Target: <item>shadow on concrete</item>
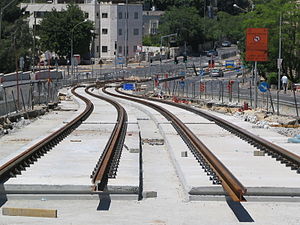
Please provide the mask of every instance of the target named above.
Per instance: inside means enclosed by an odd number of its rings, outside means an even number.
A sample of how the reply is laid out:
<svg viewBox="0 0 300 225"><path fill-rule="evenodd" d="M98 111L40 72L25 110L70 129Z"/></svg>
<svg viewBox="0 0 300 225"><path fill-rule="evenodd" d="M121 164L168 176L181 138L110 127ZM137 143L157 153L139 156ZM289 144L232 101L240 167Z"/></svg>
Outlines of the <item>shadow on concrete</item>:
<svg viewBox="0 0 300 225"><path fill-rule="evenodd" d="M240 202L235 202L230 199L226 199L226 201L228 205L231 209L237 218L239 222L254 222L253 218L251 216L243 206Z"/></svg>
<svg viewBox="0 0 300 225"><path fill-rule="evenodd" d="M99 194L99 199L100 201L98 207L97 206L97 211L108 211L110 207L111 201L110 195L107 193L102 193L104 194Z"/></svg>
<svg viewBox="0 0 300 225"><path fill-rule="evenodd" d="M2 207L7 201L7 197L5 193L4 183L0 183L0 207Z"/></svg>

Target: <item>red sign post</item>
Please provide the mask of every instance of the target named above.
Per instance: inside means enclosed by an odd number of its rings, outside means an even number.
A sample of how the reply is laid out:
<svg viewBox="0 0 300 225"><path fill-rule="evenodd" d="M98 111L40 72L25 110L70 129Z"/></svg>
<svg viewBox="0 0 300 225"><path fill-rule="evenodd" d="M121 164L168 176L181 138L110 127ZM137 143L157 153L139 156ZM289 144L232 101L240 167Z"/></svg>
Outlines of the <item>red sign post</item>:
<svg viewBox="0 0 300 225"><path fill-rule="evenodd" d="M247 29L246 48L246 61L268 61L268 29L266 28L249 28Z"/></svg>
<svg viewBox="0 0 300 225"><path fill-rule="evenodd" d="M255 75L255 84L254 82L255 90L255 108L257 108L258 95L257 92L257 62L261 62L268 61L268 29L266 28L248 28L247 30L246 45L246 61L254 61L255 63L254 67Z"/></svg>

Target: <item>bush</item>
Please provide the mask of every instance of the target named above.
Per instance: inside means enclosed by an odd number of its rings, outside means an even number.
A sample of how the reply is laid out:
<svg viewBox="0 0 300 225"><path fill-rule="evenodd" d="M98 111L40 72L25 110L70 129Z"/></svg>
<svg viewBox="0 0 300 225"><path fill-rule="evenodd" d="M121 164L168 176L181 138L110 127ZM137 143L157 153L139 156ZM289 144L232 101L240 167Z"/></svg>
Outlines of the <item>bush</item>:
<svg viewBox="0 0 300 225"><path fill-rule="evenodd" d="M277 85L278 83L278 76L276 72L272 72L268 74L267 77L267 81L269 84L270 85Z"/></svg>

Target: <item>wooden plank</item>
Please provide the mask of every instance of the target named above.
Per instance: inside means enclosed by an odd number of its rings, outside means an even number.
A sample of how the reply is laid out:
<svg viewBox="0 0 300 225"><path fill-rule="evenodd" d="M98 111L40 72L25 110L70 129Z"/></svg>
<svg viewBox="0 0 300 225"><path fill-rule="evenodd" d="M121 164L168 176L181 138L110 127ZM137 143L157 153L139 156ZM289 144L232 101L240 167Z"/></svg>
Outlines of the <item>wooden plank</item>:
<svg viewBox="0 0 300 225"><path fill-rule="evenodd" d="M38 217L44 217L53 218L57 218L57 210L43 209L25 208L15 208L3 207L2 210L2 215L13 216L19 216Z"/></svg>

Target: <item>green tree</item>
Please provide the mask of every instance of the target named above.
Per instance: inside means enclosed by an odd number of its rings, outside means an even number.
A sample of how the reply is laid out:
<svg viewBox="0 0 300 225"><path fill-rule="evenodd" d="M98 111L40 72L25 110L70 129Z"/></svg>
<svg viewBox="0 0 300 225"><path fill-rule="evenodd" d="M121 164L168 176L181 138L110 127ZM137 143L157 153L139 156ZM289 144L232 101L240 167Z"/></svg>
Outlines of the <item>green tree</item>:
<svg viewBox="0 0 300 225"><path fill-rule="evenodd" d="M216 10L218 11L222 11L231 14L235 15L240 13L240 10L237 9L233 7L233 4L236 4L242 8L249 8L250 6L250 1L248 0L220 0L216 1L210 0L152 0L146 0L147 4L153 6L157 6L155 7L159 10L167 10L170 6L181 7L194 7L198 10L199 14L203 17L204 16L204 12L206 11L206 15L207 17L208 8L210 5L218 9Z"/></svg>
<svg viewBox="0 0 300 225"><path fill-rule="evenodd" d="M1 34L0 43L0 73L7 73L15 71L17 66L19 70L18 62L20 57L24 57L25 61L25 70L28 70L30 65L31 59L32 36L29 27L28 23L24 20L25 18L24 13L25 9L20 9L17 5L19 1L16 1L9 6L9 7L5 9L3 13ZM10 0L1 1L0 6L1 8L11 2Z"/></svg>
<svg viewBox="0 0 300 225"><path fill-rule="evenodd" d="M265 77L266 72L277 72L277 61L279 49L279 22L280 14L282 14L282 47L283 69L283 73L287 75L291 81L299 80L300 76L300 27L300 11L296 1L280 0L268 0L263 1L258 1L255 7L255 10L246 14L244 22L244 28L252 27L263 28L269 28L269 62L259 63L260 69Z"/></svg>
<svg viewBox="0 0 300 225"><path fill-rule="evenodd" d="M179 44L183 45L185 41L195 49L197 49L197 45L202 42L203 42L204 36L202 32L203 31L203 27L201 18L198 13L196 8L192 7L181 7L179 8L175 7L171 7L163 16L161 25L159 26L159 30L161 35L165 35L173 33L177 33L178 35L177 39Z"/></svg>
<svg viewBox="0 0 300 225"><path fill-rule="evenodd" d="M146 35L148 36L144 36L143 39L143 45L146 46L160 46L160 37L157 35Z"/></svg>
<svg viewBox="0 0 300 225"><path fill-rule="evenodd" d="M67 10L58 11L54 10L51 12L47 13L43 20L41 21L40 26L39 32L41 47L43 51L49 50L55 52L60 58L65 57L70 58L71 48L71 41L73 36L73 53L83 56L87 55L89 51L89 48L92 38L93 23L90 21L85 21L84 13L81 10L78 5L71 4L67 6Z"/></svg>

